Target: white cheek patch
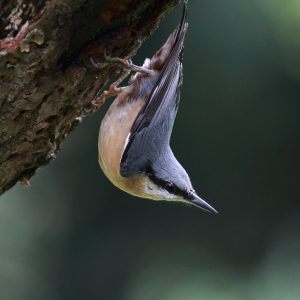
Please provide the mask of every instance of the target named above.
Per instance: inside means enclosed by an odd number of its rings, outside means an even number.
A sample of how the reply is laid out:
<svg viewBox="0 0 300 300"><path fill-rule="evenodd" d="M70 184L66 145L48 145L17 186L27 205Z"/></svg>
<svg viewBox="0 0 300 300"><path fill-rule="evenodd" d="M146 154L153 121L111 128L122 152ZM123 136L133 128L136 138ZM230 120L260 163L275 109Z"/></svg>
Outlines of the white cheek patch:
<svg viewBox="0 0 300 300"><path fill-rule="evenodd" d="M151 195L151 199L152 198L155 200L165 200L170 197L169 193L165 190L162 189L154 184L150 181L148 181L145 186L145 192L150 195Z"/></svg>
<svg viewBox="0 0 300 300"><path fill-rule="evenodd" d="M166 190L160 187L155 184L150 180L149 179L145 185L145 192L150 195L153 200L157 200L174 201L181 201L184 200L179 197L170 193Z"/></svg>

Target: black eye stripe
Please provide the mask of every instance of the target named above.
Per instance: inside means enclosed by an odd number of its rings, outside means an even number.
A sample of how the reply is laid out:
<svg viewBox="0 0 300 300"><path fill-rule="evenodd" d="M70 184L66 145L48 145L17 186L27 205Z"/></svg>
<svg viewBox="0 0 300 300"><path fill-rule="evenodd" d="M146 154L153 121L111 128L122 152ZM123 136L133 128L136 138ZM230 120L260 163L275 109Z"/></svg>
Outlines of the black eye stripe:
<svg viewBox="0 0 300 300"><path fill-rule="evenodd" d="M179 188L174 184L170 182L162 180L152 175L149 175L150 179L157 185L168 191L170 193L175 195L180 196L188 200L192 198L191 194L187 191L186 190L182 190Z"/></svg>
<svg viewBox="0 0 300 300"><path fill-rule="evenodd" d="M144 173L157 185L168 191L170 193L175 195L180 196L188 200L191 200L193 197L190 191L180 189L180 188L173 183L168 181L163 180L157 177L151 166L150 162L149 161L144 170Z"/></svg>

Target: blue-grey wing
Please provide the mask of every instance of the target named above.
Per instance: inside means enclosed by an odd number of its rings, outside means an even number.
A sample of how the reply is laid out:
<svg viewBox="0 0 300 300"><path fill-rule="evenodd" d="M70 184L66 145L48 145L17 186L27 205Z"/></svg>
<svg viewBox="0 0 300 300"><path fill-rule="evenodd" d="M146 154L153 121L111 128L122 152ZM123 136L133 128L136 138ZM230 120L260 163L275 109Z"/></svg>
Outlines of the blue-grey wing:
<svg viewBox="0 0 300 300"><path fill-rule="evenodd" d="M185 12L177 32L176 40L168 58L153 88L145 105L137 116L133 124L130 132L128 141L121 160L120 173L123 176L128 177L136 175L140 173L146 173L151 166L151 162L155 161L159 157L165 153L165 150L169 145L170 138L179 103L180 95L180 88L182 80L182 66L181 59L184 40L187 28L187 23L185 23Z"/></svg>
<svg viewBox="0 0 300 300"><path fill-rule="evenodd" d="M144 126L135 131L131 131L128 142L123 154L121 162L120 174L123 176L128 177L141 173L146 173L152 162L164 153L165 148L168 147L173 125L177 110L179 97L179 82L181 65L177 64L177 66L172 73L174 73L172 82L169 84L168 88L163 95L159 95L164 101L153 116L146 110L138 116L143 122L138 122Z"/></svg>

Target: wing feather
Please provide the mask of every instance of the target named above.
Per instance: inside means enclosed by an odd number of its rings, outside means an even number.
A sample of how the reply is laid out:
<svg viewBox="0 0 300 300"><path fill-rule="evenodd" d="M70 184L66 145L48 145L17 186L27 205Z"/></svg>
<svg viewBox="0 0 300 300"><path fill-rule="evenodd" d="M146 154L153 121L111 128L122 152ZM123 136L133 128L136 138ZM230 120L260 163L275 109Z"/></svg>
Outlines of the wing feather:
<svg viewBox="0 0 300 300"><path fill-rule="evenodd" d="M120 172L122 176L128 177L136 175L140 173L146 172L154 158L164 153L165 147L168 147L171 133L176 115L180 96L180 88L182 80L182 63L181 63L183 44L187 29L186 16L186 5L185 5L181 21L177 31L174 45L166 61L150 94L146 103L135 119L130 132L128 142L125 148L121 161Z"/></svg>

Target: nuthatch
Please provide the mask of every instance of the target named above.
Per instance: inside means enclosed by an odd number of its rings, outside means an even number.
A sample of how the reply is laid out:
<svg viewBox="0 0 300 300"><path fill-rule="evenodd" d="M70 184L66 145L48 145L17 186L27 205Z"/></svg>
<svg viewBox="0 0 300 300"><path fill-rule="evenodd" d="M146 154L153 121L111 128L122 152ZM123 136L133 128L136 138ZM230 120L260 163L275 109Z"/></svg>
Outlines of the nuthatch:
<svg viewBox="0 0 300 300"><path fill-rule="evenodd" d="M118 89L115 84L110 87L110 92L118 94L106 114L101 124L98 143L99 155L99 163L104 173L114 185L126 192L139 197L157 200L178 201L192 204L210 212L217 213L216 210L198 196L193 188L188 174L175 157L169 145L171 133L178 108L182 78L182 53L188 25L186 21L187 1L185 1L182 18L177 28L169 37L161 49L150 59L146 59L142 67L135 66L131 62L116 58L106 58L112 63L122 64L124 69L136 72L128 86ZM107 96L111 95L107 92Z"/></svg>

